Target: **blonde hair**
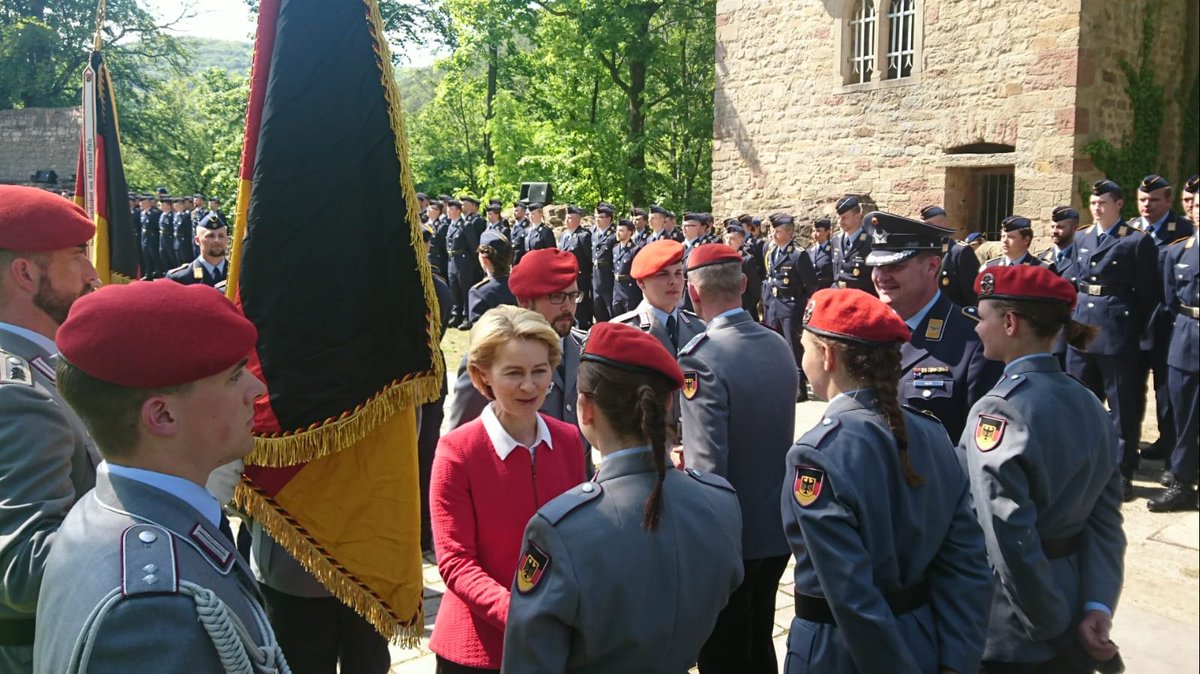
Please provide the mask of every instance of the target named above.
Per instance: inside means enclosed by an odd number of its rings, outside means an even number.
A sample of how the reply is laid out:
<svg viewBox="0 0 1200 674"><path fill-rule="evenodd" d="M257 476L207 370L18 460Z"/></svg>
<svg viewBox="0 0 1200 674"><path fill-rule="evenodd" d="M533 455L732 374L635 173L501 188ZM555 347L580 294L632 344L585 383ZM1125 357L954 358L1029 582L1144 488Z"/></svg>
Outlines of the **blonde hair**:
<svg viewBox="0 0 1200 674"><path fill-rule="evenodd" d="M518 340L538 341L546 344L550 368L556 368L562 360L562 348L559 336L540 313L510 305L500 305L486 312L470 331L467 357L469 374L476 389L490 399L494 398L489 388L481 379L479 372L493 366L497 352L501 345Z"/></svg>

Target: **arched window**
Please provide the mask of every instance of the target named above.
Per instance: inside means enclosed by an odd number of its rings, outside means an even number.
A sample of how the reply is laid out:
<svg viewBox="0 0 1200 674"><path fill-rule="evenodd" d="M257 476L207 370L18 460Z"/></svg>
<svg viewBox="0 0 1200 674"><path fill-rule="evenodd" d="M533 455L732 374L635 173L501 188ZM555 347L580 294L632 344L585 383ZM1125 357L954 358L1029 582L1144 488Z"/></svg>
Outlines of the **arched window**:
<svg viewBox="0 0 1200 674"><path fill-rule="evenodd" d="M872 81L875 69L876 53L876 38L877 16L874 0L860 0L850 22L851 54L851 71L848 83L852 84Z"/></svg>
<svg viewBox="0 0 1200 674"><path fill-rule="evenodd" d="M908 77L913 73L915 53L915 30L916 0L890 0L890 8L888 14L889 39L887 49L887 80Z"/></svg>

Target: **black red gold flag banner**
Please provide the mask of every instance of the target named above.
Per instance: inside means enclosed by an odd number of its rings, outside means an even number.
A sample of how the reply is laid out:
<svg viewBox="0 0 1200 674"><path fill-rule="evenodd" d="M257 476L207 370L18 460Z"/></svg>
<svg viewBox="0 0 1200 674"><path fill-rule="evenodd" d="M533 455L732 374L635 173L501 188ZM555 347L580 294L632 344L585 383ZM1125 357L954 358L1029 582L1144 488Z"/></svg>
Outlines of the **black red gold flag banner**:
<svg viewBox="0 0 1200 674"><path fill-rule="evenodd" d="M102 52L96 50L91 53L89 64L83 74L83 100L79 155L76 174L75 202L86 210L96 223L96 234L93 242L92 259L102 283L126 283L140 277L139 267L140 259L138 236L127 201L128 190L121 157L119 128L114 93Z"/></svg>
<svg viewBox="0 0 1200 674"><path fill-rule="evenodd" d="M415 646L423 630L416 408L438 397L444 375L436 299L420 230L397 89L376 0L264 0L260 3L228 291L260 332L250 365L270 391L255 409L255 444L236 501L332 592L392 640Z"/></svg>

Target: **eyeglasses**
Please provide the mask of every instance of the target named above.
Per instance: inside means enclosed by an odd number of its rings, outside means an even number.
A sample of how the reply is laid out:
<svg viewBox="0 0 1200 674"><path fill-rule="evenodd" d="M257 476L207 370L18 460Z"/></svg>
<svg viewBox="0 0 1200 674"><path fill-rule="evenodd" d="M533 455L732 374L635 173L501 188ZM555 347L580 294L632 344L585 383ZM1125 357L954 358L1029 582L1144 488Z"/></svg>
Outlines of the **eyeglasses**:
<svg viewBox="0 0 1200 674"><path fill-rule="evenodd" d="M572 303L577 303L581 295L580 291L576 291L572 292L556 292L548 294L548 298L551 304L556 305L560 305L569 300Z"/></svg>

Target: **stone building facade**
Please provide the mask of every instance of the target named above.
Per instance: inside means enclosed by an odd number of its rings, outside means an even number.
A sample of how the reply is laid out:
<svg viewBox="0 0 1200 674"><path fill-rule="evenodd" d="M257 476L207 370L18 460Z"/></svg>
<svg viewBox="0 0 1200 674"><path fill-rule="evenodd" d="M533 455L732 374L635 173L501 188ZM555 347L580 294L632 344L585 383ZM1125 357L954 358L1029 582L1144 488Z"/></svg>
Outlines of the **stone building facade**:
<svg viewBox="0 0 1200 674"><path fill-rule="evenodd" d="M942 204L961 231L995 231L1000 219L1013 212L1034 219L1039 237L1048 236L1051 210L1063 202L1083 207L1078 185L1102 177L1081 148L1092 140L1105 139L1119 146L1133 119L1120 60L1138 61L1144 17L1152 9L1156 33L1151 58L1167 102L1188 91L1196 77L1198 13L1196 0L1045 0L1039 3L1004 0L718 0L713 176L714 211L720 214L788 210L804 218L832 212L831 203L844 193L858 194L881 209L912 216L928 204ZM1194 168L1196 139L1182 140L1184 105L1166 105L1162 138L1161 169L1176 186L1188 177L1179 171Z"/></svg>
<svg viewBox="0 0 1200 674"><path fill-rule="evenodd" d="M0 111L0 184L33 184L31 178L37 171L52 170L57 174L58 186L68 190L74 186L80 142L81 108L28 108Z"/></svg>

